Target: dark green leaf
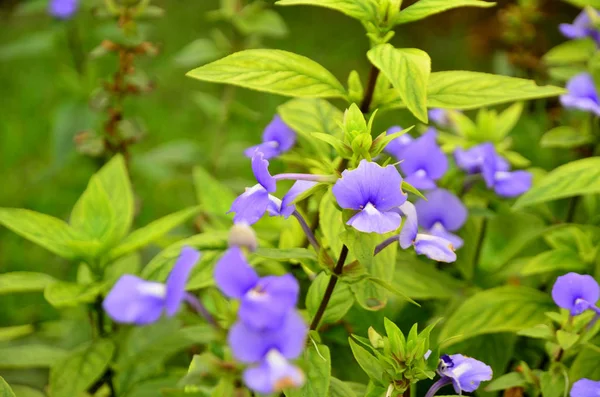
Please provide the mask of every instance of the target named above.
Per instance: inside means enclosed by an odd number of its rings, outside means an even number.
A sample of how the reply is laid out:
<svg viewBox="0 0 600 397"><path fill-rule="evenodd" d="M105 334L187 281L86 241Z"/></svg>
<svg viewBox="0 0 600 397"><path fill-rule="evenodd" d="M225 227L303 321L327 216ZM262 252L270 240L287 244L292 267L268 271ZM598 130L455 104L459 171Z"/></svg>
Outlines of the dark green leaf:
<svg viewBox="0 0 600 397"><path fill-rule="evenodd" d="M384 369L381 363L371 354L364 348L357 343L350 337L349 342L354 356L356 360L361 367L373 382L378 385L383 386L383 379Z"/></svg>
<svg viewBox="0 0 600 397"><path fill-rule="evenodd" d="M292 389L284 390L286 397L318 397L327 396L330 387L331 367L331 361L329 349L326 345L318 344L310 344L303 354L303 361L305 362L306 374L306 381L302 388L298 389Z"/></svg>
<svg viewBox="0 0 600 397"><path fill-rule="evenodd" d="M224 218L229 210L236 196L229 188L225 186L203 168L199 167L195 167L193 173L194 184L196 191L196 196L198 201L201 206L202 210L216 217Z"/></svg>
<svg viewBox="0 0 600 397"><path fill-rule="evenodd" d="M485 387L485 391L496 391L508 389L510 388L523 386L527 384L526 380L522 374L518 372L511 372L496 378L490 382L490 384Z"/></svg>
<svg viewBox="0 0 600 397"><path fill-rule="evenodd" d="M524 275L529 275L552 272L559 271L563 272L574 271L584 271L589 266L581 260L571 249L554 249L554 250L546 251L537 255L526 264L520 272Z"/></svg>
<svg viewBox="0 0 600 397"><path fill-rule="evenodd" d="M559 126L545 133L542 137L540 143L541 146L547 148L572 148L582 146L593 142L594 137L581 130L577 130L570 126Z"/></svg>
<svg viewBox="0 0 600 397"><path fill-rule="evenodd" d="M354 392L352 388L346 383L334 377L331 377L330 380L329 392L328 397L358 397Z"/></svg>

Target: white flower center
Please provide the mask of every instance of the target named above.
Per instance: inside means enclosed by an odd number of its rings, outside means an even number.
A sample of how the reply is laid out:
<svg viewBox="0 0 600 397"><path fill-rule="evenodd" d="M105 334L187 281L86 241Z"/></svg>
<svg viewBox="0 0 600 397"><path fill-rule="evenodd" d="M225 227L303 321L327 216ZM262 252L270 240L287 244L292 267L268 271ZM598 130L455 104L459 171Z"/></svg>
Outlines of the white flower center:
<svg viewBox="0 0 600 397"><path fill-rule="evenodd" d="M494 179L497 181L501 181L506 180L510 177L510 173L505 171L498 171L494 173Z"/></svg>
<svg viewBox="0 0 600 397"><path fill-rule="evenodd" d="M425 170L421 169L420 169L414 173L416 176L420 177L424 177L428 174L427 173Z"/></svg>
<svg viewBox="0 0 600 397"><path fill-rule="evenodd" d="M377 214L378 212L378 211L374 205L372 203L368 202L366 206L364 207L363 211L364 211L369 215Z"/></svg>
<svg viewBox="0 0 600 397"><path fill-rule="evenodd" d="M166 297L167 290L166 289L166 285L161 283L155 282L145 282L137 286L137 291L143 295L156 297L161 299Z"/></svg>

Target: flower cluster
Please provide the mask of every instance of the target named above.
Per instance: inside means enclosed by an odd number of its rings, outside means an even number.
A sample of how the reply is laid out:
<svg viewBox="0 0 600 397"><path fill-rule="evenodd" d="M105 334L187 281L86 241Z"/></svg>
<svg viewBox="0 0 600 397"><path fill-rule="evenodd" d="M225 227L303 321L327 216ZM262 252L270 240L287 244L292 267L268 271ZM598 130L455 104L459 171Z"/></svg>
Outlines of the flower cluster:
<svg viewBox="0 0 600 397"><path fill-rule="evenodd" d="M258 392L267 394L280 391L285 388L302 386L305 378L301 370L287 361L298 357L303 351L308 330L304 321L295 308L298 300L299 286L295 278L289 274L282 276L272 276L260 277L247 261L240 246L231 246L215 266L214 277L216 284L223 294L232 299L239 300L238 320L229 331L228 340L234 357L241 362L252 365L244 371L244 382L250 388Z"/></svg>
<svg viewBox="0 0 600 397"><path fill-rule="evenodd" d="M130 274L123 275L115 284L103 302L103 308L110 317L116 322L140 325L145 325L155 322L164 314L169 317L175 316L184 300L189 301L192 305L197 306L196 298L185 292L186 284L191 271L200 258L200 252L190 247L183 247L181 253L168 277L166 284L145 280Z"/></svg>
<svg viewBox="0 0 600 397"><path fill-rule="evenodd" d="M482 174L488 188L493 189L499 196L506 197L515 197L522 194L530 189L532 184L532 173L525 171L510 171L510 165L507 160L500 156L497 152L493 144L488 142L473 147L467 150L458 147L454 154L455 159L457 166L470 174Z"/></svg>

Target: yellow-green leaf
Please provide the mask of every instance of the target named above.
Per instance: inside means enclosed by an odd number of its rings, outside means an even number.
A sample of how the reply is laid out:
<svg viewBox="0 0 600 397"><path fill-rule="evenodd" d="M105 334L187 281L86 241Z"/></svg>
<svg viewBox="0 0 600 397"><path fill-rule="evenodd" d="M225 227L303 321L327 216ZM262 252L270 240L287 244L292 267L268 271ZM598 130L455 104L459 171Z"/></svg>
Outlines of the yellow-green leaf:
<svg viewBox="0 0 600 397"><path fill-rule="evenodd" d="M375 21L377 16L378 6L376 0L280 0L275 3L280 6L301 5L313 5L333 9L335 10L362 21Z"/></svg>
<svg viewBox="0 0 600 397"><path fill-rule="evenodd" d="M395 24L403 24L423 19L435 14L437 14L458 7L492 7L496 5L496 2L491 2L476 0L421 0L401 11L396 17L393 22Z"/></svg>

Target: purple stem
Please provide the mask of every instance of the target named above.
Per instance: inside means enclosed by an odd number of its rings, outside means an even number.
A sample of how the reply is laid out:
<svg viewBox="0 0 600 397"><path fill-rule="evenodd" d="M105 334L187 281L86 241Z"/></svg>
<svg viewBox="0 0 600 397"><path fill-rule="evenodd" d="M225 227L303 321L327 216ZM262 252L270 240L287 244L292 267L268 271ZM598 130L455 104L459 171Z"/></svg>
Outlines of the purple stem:
<svg viewBox="0 0 600 397"><path fill-rule="evenodd" d="M447 377L442 377L431 386L425 397L434 397L437 392L443 387L447 385L452 383L451 379Z"/></svg>
<svg viewBox="0 0 600 397"><path fill-rule="evenodd" d="M306 236L308 240L318 254L320 251L320 246L315 237L311 229L305 220L300 213L296 210L291 214L298 220L298 221Z"/></svg>
<svg viewBox="0 0 600 397"><path fill-rule="evenodd" d="M282 174L278 174L273 176L273 180L299 180L321 182L331 182L336 179L334 176L330 175L300 174L302 173L286 173Z"/></svg>
<svg viewBox="0 0 600 397"><path fill-rule="evenodd" d="M388 246L394 243L399 241L399 236L401 235L394 235L385 240L381 243L377 245L374 251L374 255L376 255L379 253Z"/></svg>
<svg viewBox="0 0 600 397"><path fill-rule="evenodd" d="M220 326L197 297L191 294L186 292L184 296L184 300L195 310L210 324L218 329L222 328Z"/></svg>

